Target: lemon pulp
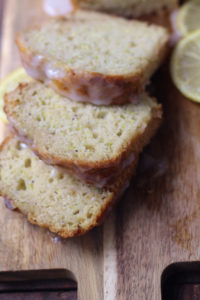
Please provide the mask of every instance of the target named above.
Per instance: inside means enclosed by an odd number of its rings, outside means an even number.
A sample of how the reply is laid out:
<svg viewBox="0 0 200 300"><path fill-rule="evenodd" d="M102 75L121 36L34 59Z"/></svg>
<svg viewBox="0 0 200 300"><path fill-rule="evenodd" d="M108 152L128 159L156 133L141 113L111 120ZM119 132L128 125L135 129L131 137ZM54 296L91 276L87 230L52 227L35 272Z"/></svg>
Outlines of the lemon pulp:
<svg viewBox="0 0 200 300"><path fill-rule="evenodd" d="M177 45L172 56L171 62L171 66L170 66L172 78L174 82L177 87L185 96L194 101L200 102L200 30L197 30L181 40Z"/></svg>
<svg viewBox="0 0 200 300"><path fill-rule="evenodd" d="M189 1L180 8L178 15L177 22L177 26L180 32L184 37L195 30L200 29L200 0L192 0L190 1Z"/></svg>

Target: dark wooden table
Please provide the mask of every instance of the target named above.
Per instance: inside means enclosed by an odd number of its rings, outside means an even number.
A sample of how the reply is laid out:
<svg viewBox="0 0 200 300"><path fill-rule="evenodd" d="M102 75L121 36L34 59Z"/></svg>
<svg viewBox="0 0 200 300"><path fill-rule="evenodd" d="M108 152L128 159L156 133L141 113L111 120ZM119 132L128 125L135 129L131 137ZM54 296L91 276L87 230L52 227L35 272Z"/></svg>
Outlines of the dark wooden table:
<svg viewBox="0 0 200 300"><path fill-rule="evenodd" d="M77 284L73 281L65 278L47 279L44 279L37 280L32 280L10 281L7 279L0 281L0 300L57 300L77 300ZM0 56L1 54L1 37L3 21L4 7L6 0L0 0Z"/></svg>
<svg viewBox="0 0 200 300"><path fill-rule="evenodd" d="M198 154L200 125L199 121L200 107L181 96L171 83L168 72L165 68L155 76L156 95L163 104L165 113L165 122L158 135L146 150L140 162L145 162L145 156L153 155L155 165L167 161L168 167L166 172L161 164L161 170L165 171L159 178L155 177L155 168L147 174L148 179L138 170L137 178L116 209L114 218L104 227L95 230L85 237L54 245L49 240L45 231L30 225L20 216L6 210L1 206L1 214L5 216L8 225L0 219L1 232L0 239L0 264L1 268L10 270L12 267L23 270L26 265L22 262L24 255L23 251L28 251L28 260L31 269L36 265L40 267L46 262L45 267L55 268L62 257L62 261L66 261L66 255L70 258L67 265L60 264L59 267L70 267L75 266L75 272L81 292L79 298L85 293L85 300L108 300L160 300L160 281L163 270L173 262L199 260L200 231L199 220L200 211L199 198L200 177L198 176L200 167ZM56 299L77 300L77 288L76 283L64 277L48 279L44 277L36 280L42 274L36 273L35 277L10 280L4 273L0 272L0 300L23 299L29 300ZM182 263L166 270L162 278L162 290L163 300L200 300L200 267L198 263L186 265ZM18 248L16 246L16 255L13 254L13 243L10 252L7 244L3 244L7 237L7 227L13 229L11 233L17 235L21 227L24 239ZM5 54L3 73L5 75L15 67L16 52L7 47ZM2 23L6 0L0 0L0 37L1 35ZM38 248L33 248L39 240L41 259L32 260L32 252L37 256ZM114 264L108 265L110 256L104 255L111 250L115 253ZM96 290L97 297L88 297L87 295L96 295L88 292L92 289ZM116 294L113 298L106 298L106 292ZM42 256L44 247L50 258L46 261L47 255ZM20 4L22 0L15 0L15 7ZM2 256L4 256L6 267L2 261ZM17 15L22 11L21 6L18 13L14 11ZM106 239L109 233L112 239ZM27 246L27 240L31 237L30 242ZM10 64L4 64L6 59ZM29 0L23 2L25 6ZM15 21L12 26L14 32ZM113 289L114 279L116 284ZM12 6L10 12L12 17ZM33 1L28 2L32 5Z"/></svg>

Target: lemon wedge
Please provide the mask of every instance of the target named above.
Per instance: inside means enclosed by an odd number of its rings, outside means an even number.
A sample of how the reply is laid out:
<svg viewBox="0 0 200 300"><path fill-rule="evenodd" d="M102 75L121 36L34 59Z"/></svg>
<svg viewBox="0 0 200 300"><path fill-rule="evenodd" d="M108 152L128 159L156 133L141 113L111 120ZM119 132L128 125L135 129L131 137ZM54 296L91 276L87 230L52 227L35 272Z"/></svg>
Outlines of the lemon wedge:
<svg viewBox="0 0 200 300"><path fill-rule="evenodd" d="M11 92L12 91L17 87L20 82L27 82L31 81L31 79L27 74L23 68L18 68L6 77L0 84L0 118L4 123L8 123L7 117L6 116L3 110L4 101L3 100L5 93Z"/></svg>
<svg viewBox="0 0 200 300"><path fill-rule="evenodd" d="M180 8L177 19L177 25L178 29L183 36L185 36L194 31L195 30L200 29L200 0L193 0L189 1Z"/></svg>
<svg viewBox="0 0 200 300"><path fill-rule="evenodd" d="M176 86L180 91L184 95L190 99L196 102L200 102L200 30L197 30L184 38L178 43L173 53L171 61L170 69L172 78Z"/></svg>

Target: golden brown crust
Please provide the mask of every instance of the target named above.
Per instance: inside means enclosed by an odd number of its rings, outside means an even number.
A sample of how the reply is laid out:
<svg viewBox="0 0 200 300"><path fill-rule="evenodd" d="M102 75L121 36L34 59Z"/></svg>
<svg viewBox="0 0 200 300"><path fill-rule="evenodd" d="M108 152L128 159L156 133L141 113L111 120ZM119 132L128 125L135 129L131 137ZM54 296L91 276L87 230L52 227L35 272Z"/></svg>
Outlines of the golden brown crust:
<svg viewBox="0 0 200 300"><path fill-rule="evenodd" d="M46 73L46 66L52 63L43 57L37 67L32 62L35 60L32 54L22 43L20 39L20 35L16 36L16 41L20 54L22 63L28 74L37 80L43 81L54 89L60 94L74 101L92 103L98 105L122 104L134 101L134 97L142 91L144 82L142 82L143 74L139 73L126 78L121 75L105 75L93 72L76 73L73 69L64 70L66 76L52 79L47 78ZM159 57L163 56L163 51L159 56ZM52 65L49 69L53 69Z"/></svg>
<svg viewBox="0 0 200 300"><path fill-rule="evenodd" d="M13 131L18 135L21 140L30 146L38 157L43 160L48 164L60 166L72 171L72 173L86 183L90 183L99 186L105 186L111 184L124 168L129 166L133 161L131 160L131 156L141 152L145 146L149 143L151 139L155 134L159 127L162 121L162 105L157 105L153 110L151 119L149 123L143 130L143 132L138 132L137 136L132 137L127 148L122 150L119 154L111 159L106 160L102 160L98 162L86 162L80 159L75 162L71 159L60 157L43 151L39 148L25 135L16 128L15 123L10 113L17 104L16 102L11 104L8 102L7 95L4 95L4 101L5 103L4 110L10 122L12 131ZM22 84L17 88L22 89L28 84Z"/></svg>
<svg viewBox="0 0 200 300"><path fill-rule="evenodd" d="M166 28L171 32L172 30L172 25L170 20L170 16L172 12L172 11L169 10L164 8L164 9L161 10L147 15L144 15L138 18L138 20L144 21L150 23L148 24L153 24L165 27Z"/></svg>
<svg viewBox="0 0 200 300"><path fill-rule="evenodd" d="M6 137L0 145L0 152L1 152L6 144L13 138L14 134L10 134L10 135Z"/></svg>
<svg viewBox="0 0 200 300"><path fill-rule="evenodd" d="M80 226L78 226L78 228L74 230L70 230L64 229L63 228L59 229L51 225L48 225L43 223L39 223L34 216L35 215L26 215L30 223L37 225L44 228L48 229L52 232L57 234L64 238L66 238L83 235L96 226L97 226L101 225L105 218L111 210L122 195L125 190L128 186L132 176L136 169L138 161L138 159L132 164L133 165L126 170L125 170L121 176L120 180L117 181L116 185L112 186L111 187L112 194L111 195L107 200L107 201L95 217L94 221L88 227L84 228ZM16 211L20 212L25 215L19 208L15 206L14 201L14 200L9 198L8 194L2 193L2 191L0 191L0 195L4 198L8 199L15 209ZM0 151L3 151L2 150L7 143L13 138L12 134L11 136L7 137L4 141L0 146Z"/></svg>

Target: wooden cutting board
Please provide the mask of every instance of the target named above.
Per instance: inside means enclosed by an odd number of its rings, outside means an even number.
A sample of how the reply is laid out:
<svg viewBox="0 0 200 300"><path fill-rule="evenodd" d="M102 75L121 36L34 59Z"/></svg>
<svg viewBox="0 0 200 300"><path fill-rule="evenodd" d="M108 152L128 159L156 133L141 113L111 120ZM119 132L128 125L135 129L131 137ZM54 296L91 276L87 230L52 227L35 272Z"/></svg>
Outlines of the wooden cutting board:
<svg viewBox="0 0 200 300"><path fill-rule="evenodd" d="M200 257L200 132L200 106L189 101L179 94L172 84L166 67L157 74L155 81L155 90L160 102L164 103L165 119L163 126L156 137L141 158L141 163L136 177L132 182L131 186L112 215L107 220L104 225L93 230L85 236L66 240L58 239L45 230L29 224L23 216L4 207L3 200L0 203L0 279L4 279L4 271L47 270L57 269L64 270L65 275L76 280L78 284L78 300L122 300L126 299L143 300L157 300L161 298L161 276L166 267L173 263L178 262L198 261ZM0 1L0 16L4 15L2 19L0 73L2 78L21 64L14 41L15 33L31 24L36 23L44 18L40 0L10 0ZM6 128L1 124L0 129L1 141L6 133ZM13 273L13 280L20 277L20 273Z"/></svg>

